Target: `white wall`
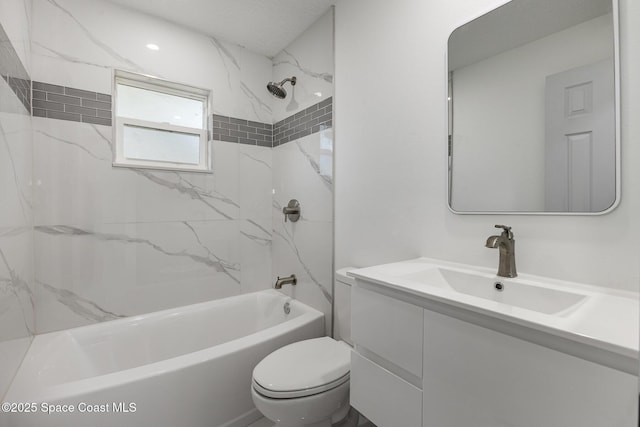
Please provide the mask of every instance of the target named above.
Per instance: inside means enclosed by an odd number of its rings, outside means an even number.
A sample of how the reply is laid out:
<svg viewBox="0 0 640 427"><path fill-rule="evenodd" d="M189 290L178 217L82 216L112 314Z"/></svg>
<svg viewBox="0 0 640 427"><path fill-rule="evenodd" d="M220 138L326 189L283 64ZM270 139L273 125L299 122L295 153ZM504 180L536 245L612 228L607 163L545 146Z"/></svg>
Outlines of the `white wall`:
<svg viewBox="0 0 640 427"><path fill-rule="evenodd" d="M609 59L613 68L612 49L612 14L607 14L486 59L453 71L453 152L452 209L459 211L545 211L545 80L547 76Z"/></svg>
<svg viewBox="0 0 640 427"><path fill-rule="evenodd" d="M622 158L622 199L618 208L610 214L595 217L523 216L488 215L462 216L451 213L446 206L447 175L446 168L446 77L445 51L449 34L456 27L503 3L495 0L445 0L434 2L407 0L392 2L381 0L348 0L336 5L336 48L335 113L336 147L335 171L336 189L336 268L351 265L364 266L425 256L497 268L498 253L484 247L485 238L496 231L492 225L504 223L513 226L517 243L517 261L519 271L615 288L638 290L639 285L640 215L640 171L636 164L640 154L640 122L634 119L640 114L640 83L636 77L640 72L640 4L632 0L621 0Z"/></svg>
<svg viewBox="0 0 640 427"><path fill-rule="evenodd" d="M34 329L34 312L29 287L33 281L33 222L31 177L32 173L32 142L30 113L20 101L4 78L0 78L0 193L2 198L0 212L0 401L4 395L30 343ZM30 67L30 42L31 2L27 0L2 0L0 4L0 26L8 38L2 40L2 55L0 68L10 76L28 80Z"/></svg>

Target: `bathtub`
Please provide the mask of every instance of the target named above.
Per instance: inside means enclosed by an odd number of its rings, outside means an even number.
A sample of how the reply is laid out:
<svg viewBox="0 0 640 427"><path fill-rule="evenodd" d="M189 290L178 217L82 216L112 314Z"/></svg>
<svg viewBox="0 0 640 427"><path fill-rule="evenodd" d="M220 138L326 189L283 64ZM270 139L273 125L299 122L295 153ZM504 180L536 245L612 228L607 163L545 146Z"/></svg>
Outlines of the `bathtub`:
<svg viewBox="0 0 640 427"><path fill-rule="evenodd" d="M213 301L36 336L5 397L0 423L4 427L73 427L77 426L130 427L156 426L165 427L244 427L261 417L252 402L250 391L252 370L261 359L274 350L292 342L324 335L324 321L322 313L272 289ZM288 315L283 308L287 302L290 308Z"/></svg>

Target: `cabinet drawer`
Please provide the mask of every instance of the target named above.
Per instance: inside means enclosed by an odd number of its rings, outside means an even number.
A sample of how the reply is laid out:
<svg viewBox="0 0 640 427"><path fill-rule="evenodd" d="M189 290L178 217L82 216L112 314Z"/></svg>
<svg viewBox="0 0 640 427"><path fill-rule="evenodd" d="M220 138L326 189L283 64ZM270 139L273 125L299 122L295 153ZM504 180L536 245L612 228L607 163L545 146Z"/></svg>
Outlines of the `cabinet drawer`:
<svg viewBox="0 0 640 427"><path fill-rule="evenodd" d="M350 404L379 427L421 427L422 421L422 391L386 370L353 351L351 359L350 396Z"/></svg>
<svg viewBox="0 0 640 427"><path fill-rule="evenodd" d="M513 426L518 427L552 426L557 427L628 427L637 426L637 376L626 373L448 316L425 310L425 338L429 344L425 349L423 389L424 393L423 413L426 426L449 427L471 426L478 427Z"/></svg>
<svg viewBox="0 0 640 427"><path fill-rule="evenodd" d="M361 346L412 374L418 378L422 377L423 308L419 307L355 285L352 290L351 306L352 310L352 339L357 346Z"/></svg>

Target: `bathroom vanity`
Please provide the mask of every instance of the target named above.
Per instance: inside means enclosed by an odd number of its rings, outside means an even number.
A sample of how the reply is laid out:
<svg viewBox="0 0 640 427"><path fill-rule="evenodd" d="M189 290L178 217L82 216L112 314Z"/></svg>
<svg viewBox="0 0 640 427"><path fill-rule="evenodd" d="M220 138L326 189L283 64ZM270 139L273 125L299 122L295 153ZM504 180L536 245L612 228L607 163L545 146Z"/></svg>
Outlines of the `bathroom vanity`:
<svg viewBox="0 0 640 427"><path fill-rule="evenodd" d="M350 274L357 279L352 292L352 329L351 404L379 427L541 426L626 427L637 425L639 302L638 293L613 290L523 274L516 278L497 277L494 270L423 258L356 270Z"/></svg>

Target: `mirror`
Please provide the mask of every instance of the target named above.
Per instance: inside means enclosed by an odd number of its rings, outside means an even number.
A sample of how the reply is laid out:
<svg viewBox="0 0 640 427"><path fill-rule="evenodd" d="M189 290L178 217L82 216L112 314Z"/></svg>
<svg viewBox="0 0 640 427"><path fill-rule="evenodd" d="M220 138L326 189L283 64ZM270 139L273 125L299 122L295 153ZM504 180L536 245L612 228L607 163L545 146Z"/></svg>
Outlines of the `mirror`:
<svg viewBox="0 0 640 427"><path fill-rule="evenodd" d="M506 213L601 214L611 211L619 201L619 117L617 34L617 0L513 0L504 5L454 30L448 41L449 169L448 207L455 213Z"/></svg>

